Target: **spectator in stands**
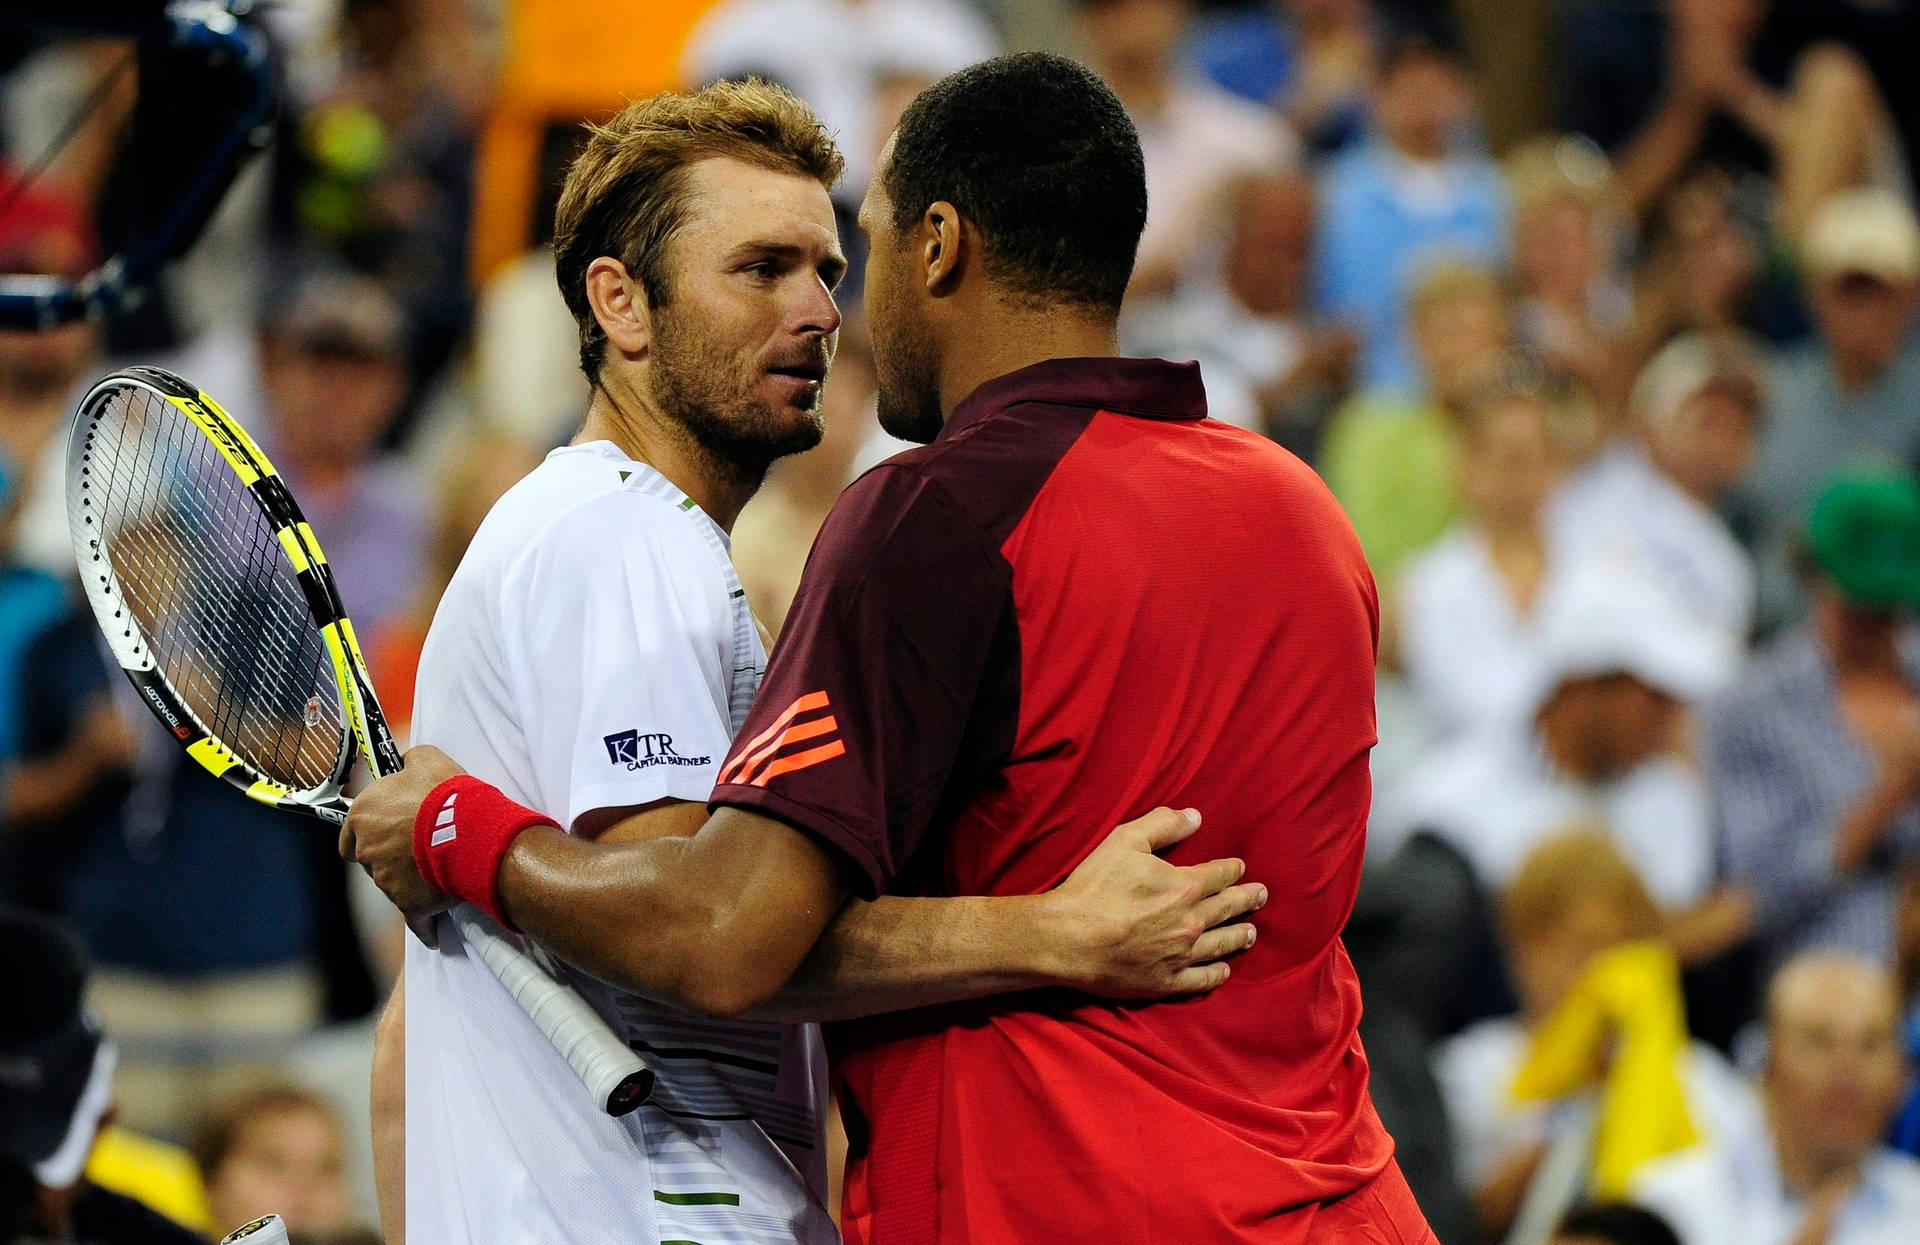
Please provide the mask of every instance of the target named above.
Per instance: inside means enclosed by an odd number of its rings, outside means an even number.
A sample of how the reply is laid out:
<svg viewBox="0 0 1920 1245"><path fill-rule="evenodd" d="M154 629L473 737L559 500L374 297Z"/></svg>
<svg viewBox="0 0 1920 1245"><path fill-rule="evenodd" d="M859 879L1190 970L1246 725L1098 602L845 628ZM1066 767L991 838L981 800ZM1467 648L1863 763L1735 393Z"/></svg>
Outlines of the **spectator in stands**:
<svg viewBox="0 0 1920 1245"><path fill-rule="evenodd" d="M0 450L0 901L59 916L66 910L70 880L92 834L116 824L117 811L134 758L135 741L114 701L94 619L85 602L46 572L19 564L12 552L19 483Z"/></svg>
<svg viewBox="0 0 1920 1245"><path fill-rule="evenodd" d="M0 1015L0 1187L0 1242L79 1241L95 1245L188 1245L205 1239L124 1193L108 1191L86 1173L89 1157L114 1104L115 1048L82 1008L88 968L73 938L44 919L12 910L0 910L0 962L10 966L8 1005Z"/></svg>
<svg viewBox="0 0 1920 1245"><path fill-rule="evenodd" d="M65 576L73 565L64 504L64 439L56 435L77 397L76 390L99 349L99 326L91 319L43 330L0 329L0 450L11 463L19 526L8 542L9 551L22 563ZM9 186L0 205L0 274L80 277L99 261L99 245L89 213L82 202L48 186L17 186L6 163L0 161L0 183Z"/></svg>
<svg viewBox="0 0 1920 1245"><path fill-rule="evenodd" d="M1561 456L1555 443L1551 399L1538 366L1525 356L1513 356L1468 403L1460 422L1459 492L1465 506L1462 521L1408 562L1390 602L1390 648L1430 726L1442 735L1493 728L1522 729L1541 677L1536 608L1552 569L1542 514L1560 476Z"/></svg>
<svg viewBox="0 0 1920 1245"><path fill-rule="evenodd" d="M1510 154L1504 163L1514 198L1513 264L1519 342L1542 355L1555 370L1576 380L1607 412L1613 410L1621 396L1624 342L1632 302L1621 269L1625 238L1608 161L1589 141L1572 136L1534 140Z"/></svg>
<svg viewBox="0 0 1920 1245"><path fill-rule="evenodd" d="M1767 1044L1760 1089L1766 1109L1766 1127L1711 1139L1698 1148L1646 1165L1634 1180L1633 1198L1669 1219L1683 1245L1770 1245L1774 1242L1820 1242L1824 1245L1890 1245L1920 1239L1920 1164L1882 1148L1902 1078L1895 988L1886 970L1847 954L1825 951L1805 954L1784 965L1771 982L1766 1005Z"/></svg>
<svg viewBox="0 0 1920 1245"><path fill-rule="evenodd" d="M1298 139L1272 112L1230 95L1204 79L1183 75L1177 57L1179 41L1190 11L1188 0L1076 0L1092 63L1120 99L1139 132L1150 200L1148 222L1141 239L1131 286L1132 292L1165 293L1187 274L1193 262L1221 240L1216 224L1232 184L1246 175L1281 171L1296 159Z"/></svg>
<svg viewBox="0 0 1920 1245"><path fill-rule="evenodd" d="M1755 593L1752 559L1729 530L1717 507L1745 476L1753 458L1765 394L1760 358L1739 337L1689 335L1672 341L1644 368L1631 393L1626 430L1572 476L1553 504L1552 527L1557 547L1587 549L1591 556L1632 558L1695 619L1744 645L1753 625Z"/></svg>
<svg viewBox="0 0 1920 1245"><path fill-rule="evenodd" d="M373 982L350 915L346 873L327 836L239 793L175 749L164 749L127 802L121 826L93 835L73 886L73 918L102 969L102 1013L131 1046L124 1077L139 1124L158 1130L173 1128L222 1080L251 1075L324 1017L353 1019L373 1006ZM304 270L267 310L259 341L263 417L253 426L322 537L344 599L363 635L374 636L413 605L428 564L428 492L378 449L408 390L404 318L382 286L369 278ZM145 1053L210 1033L220 1034L215 1057L132 1058L134 1038Z"/></svg>
<svg viewBox="0 0 1920 1245"><path fill-rule="evenodd" d="M684 77L693 85L757 74L782 84L808 103L835 137L848 162L835 197L850 208L859 203L888 132L876 111L876 90L887 76L913 76L929 81L997 54L999 40L974 7L960 0L724 0L700 20L689 39L683 59Z"/></svg>
<svg viewBox="0 0 1920 1245"><path fill-rule="evenodd" d="M349 1206L344 1176L344 1140L342 1126L325 1099L289 1082L275 1080L228 1097L212 1106L193 1129L189 1147L203 1173L213 1222L226 1230L269 1213L279 1213L292 1233L328 1232L348 1226Z"/></svg>
<svg viewBox="0 0 1920 1245"><path fill-rule="evenodd" d="M1903 1043L1908 1062L1909 1088L1890 1137L1890 1145L1907 1154L1920 1158L1920 864L1911 863L1902 871L1895 909L1895 976L1905 1008L1903 1023Z"/></svg>
<svg viewBox="0 0 1920 1245"><path fill-rule="evenodd" d="M406 352L411 389L435 378L470 325L473 295L466 276L477 134L488 99L493 58L487 52L484 26L467 5L424 4L405 0L356 0L339 6L329 73L313 73L315 57L292 80L297 107L288 110L289 131L276 149L283 183L275 197L290 209L291 243L296 250L317 250L371 274L406 308Z"/></svg>
<svg viewBox="0 0 1920 1245"><path fill-rule="evenodd" d="M1464 144L1460 133L1472 126L1474 114L1468 71L1457 50L1426 35L1405 32L1383 50L1368 142L1336 158L1321 175L1322 224L1317 258L1320 306L1327 315L1350 320L1363 335L1362 379L1366 386L1411 391L1420 383L1415 344L1406 315L1418 276L1442 256L1498 266L1507 256L1510 205L1506 181L1496 165Z"/></svg>
<svg viewBox="0 0 1920 1245"><path fill-rule="evenodd" d="M1307 301L1316 205L1311 181L1301 173L1257 174L1240 179L1227 194L1229 233L1217 276L1192 275L1171 299L1133 299L1124 311L1121 327L1122 351L1135 355L1200 361L1207 380L1210 417L1268 434L1311 460L1324 418L1350 392L1357 342L1349 326L1319 324L1309 313Z"/></svg>
<svg viewBox="0 0 1920 1245"><path fill-rule="evenodd" d="M1781 637L1756 659L1735 690L1705 716L1704 752L1715 793L1726 870L1759 894L1759 932L1764 953L1774 965L1803 948L1841 947L1883 963L1891 961L1895 864L1920 850L1920 641L1909 620L1920 599L1920 487L1901 475L1857 475L1839 478L1820 494L1806 527L1812 602L1809 620Z"/></svg>
<svg viewBox="0 0 1920 1245"><path fill-rule="evenodd" d="M1744 172L1770 173L1776 182L1776 215L1788 239L1798 239L1815 204L1836 191L1872 181L1891 185L1898 167L1897 140L1873 77L1857 54L1835 43L1818 43L1789 57L1755 55L1769 6L1765 0L1676 0L1662 7L1605 3L1566 6L1568 25L1561 39L1568 56L1560 79L1562 123L1606 147L1619 165L1625 196L1636 212L1645 214L1677 178L1702 163Z"/></svg>
<svg viewBox="0 0 1920 1245"><path fill-rule="evenodd" d="M1653 1212L1626 1203L1605 1203L1576 1209L1563 1219L1550 1245L1680 1245L1679 1240L1665 1220Z"/></svg>
<svg viewBox="0 0 1920 1245"><path fill-rule="evenodd" d="M1605 825L1664 911L1690 911L1712 891L1711 808L1703 780L1681 751L1687 706L1723 687L1733 664L1733 650L1717 635L1690 622L1653 586L1627 568L1582 563L1557 579L1540 607L1541 674L1526 730L1497 725L1442 743L1409 769L1393 791L1381 793L1372 830L1384 850L1413 832L1428 831L1448 840L1472 862L1484 886L1505 888L1528 853L1548 836L1578 821Z"/></svg>
<svg viewBox="0 0 1920 1245"><path fill-rule="evenodd" d="M1761 255L1760 240L1739 209L1734 185L1722 172L1707 170L1682 180L1663 198L1647 224L1633 273L1633 321L1629 330L1627 373L1631 373L1673 337L1688 333L1722 334L1742 331L1751 312Z"/></svg>
<svg viewBox="0 0 1920 1245"><path fill-rule="evenodd" d="M1365 390L1338 411L1327 429L1320 457L1320 470L1352 520L1377 582L1391 589L1406 559L1441 535L1458 514L1457 471L1459 413L1509 339L1508 305L1501 284L1489 269L1445 261L1423 272L1410 289L1408 316L1423 381L1421 393L1411 397L1392 388Z"/></svg>
<svg viewBox="0 0 1920 1245"><path fill-rule="evenodd" d="M1813 496L1836 470L1868 460L1910 470L1920 463L1920 341L1914 333L1920 298L1920 223L1905 202L1885 192L1863 191L1840 195L1823 203L1811 221L1804 249L1809 295L1819 339L1783 357L1772 380L1769 415L1749 484L1766 525L1761 608L1774 618L1797 613L1798 600L1785 551L1804 523Z"/></svg>
<svg viewBox="0 0 1920 1245"><path fill-rule="evenodd" d="M330 564L358 628L370 633L411 604L424 571L429 520L420 492L401 465L380 455L380 445L407 395L405 323L397 304L372 279L319 271L298 276L293 289L268 310L261 348L261 374L267 418L261 429L267 449L318 531L323 532Z"/></svg>
<svg viewBox="0 0 1920 1245"><path fill-rule="evenodd" d="M1462 1179L1473 1193L1481 1234L1492 1241L1505 1236L1549 1145L1567 1128L1582 1126L1555 1101L1517 1098L1514 1087L1542 1038L1543 1027L1594 963L1612 948L1660 937L1665 925L1662 913L1635 872L1604 832L1573 830L1553 836L1534 847L1499 897L1500 932L1521 1005L1518 1015L1478 1022L1442 1046L1436 1064L1455 1133ZM1758 1124L1757 1104L1741 1078L1722 1056L1700 1042L1691 1042L1681 1052L1673 1070L1694 1132L1709 1137L1746 1134ZM1678 1007L1679 979L1669 956L1666 970L1649 978L1649 993L1665 997L1639 1000L1669 1009ZM1606 1026L1620 1032L1643 1022L1641 1018L1609 1015Z"/></svg>
<svg viewBox="0 0 1920 1245"><path fill-rule="evenodd" d="M1374 48L1367 0L1268 0L1254 5L1217 9L1194 23L1186 54L1217 86L1253 101L1279 108L1314 154L1327 154L1357 139L1364 130L1373 72Z"/></svg>

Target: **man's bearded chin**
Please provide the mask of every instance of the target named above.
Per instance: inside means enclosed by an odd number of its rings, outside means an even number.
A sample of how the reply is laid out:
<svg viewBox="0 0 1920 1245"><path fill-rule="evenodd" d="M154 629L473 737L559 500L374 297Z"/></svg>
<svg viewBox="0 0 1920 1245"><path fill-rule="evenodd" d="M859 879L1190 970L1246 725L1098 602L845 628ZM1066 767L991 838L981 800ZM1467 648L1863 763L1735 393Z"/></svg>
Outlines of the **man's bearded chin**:
<svg viewBox="0 0 1920 1245"><path fill-rule="evenodd" d="M765 374L738 375L737 362L691 333L680 333L672 320L663 318L654 344L653 393L663 412L681 425L718 463L756 482L775 460L818 446L824 434L824 417L816 388L810 408L797 417L794 409L775 406L752 392Z"/></svg>

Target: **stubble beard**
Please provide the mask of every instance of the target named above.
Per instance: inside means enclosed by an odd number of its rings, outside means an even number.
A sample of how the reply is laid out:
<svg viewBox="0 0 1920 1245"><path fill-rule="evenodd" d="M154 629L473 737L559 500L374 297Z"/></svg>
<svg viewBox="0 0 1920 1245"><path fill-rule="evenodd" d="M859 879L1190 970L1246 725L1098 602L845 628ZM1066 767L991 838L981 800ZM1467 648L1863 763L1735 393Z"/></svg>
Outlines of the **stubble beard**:
<svg viewBox="0 0 1920 1245"><path fill-rule="evenodd" d="M653 347L653 393L662 413L685 430L716 467L731 476L757 486L774 460L814 448L824 436L824 417L818 389L801 419L752 392L765 374L758 371L743 374L740 364L698 331L681 325L677 316L660 315Z"/></svg>

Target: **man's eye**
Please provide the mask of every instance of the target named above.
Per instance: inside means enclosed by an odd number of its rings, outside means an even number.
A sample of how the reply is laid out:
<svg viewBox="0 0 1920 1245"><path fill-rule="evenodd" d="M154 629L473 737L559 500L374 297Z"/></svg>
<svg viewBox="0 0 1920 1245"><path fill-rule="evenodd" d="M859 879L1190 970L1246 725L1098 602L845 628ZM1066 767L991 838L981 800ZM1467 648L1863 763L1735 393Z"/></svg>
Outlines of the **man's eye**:
<svg viewBox="0 0 1920 1245"><path fill-rule="evenodd" d="M760 261L746 267L745 271L752 275L765 279L770 279L778 275L777 265L772 261Z"/></svg>

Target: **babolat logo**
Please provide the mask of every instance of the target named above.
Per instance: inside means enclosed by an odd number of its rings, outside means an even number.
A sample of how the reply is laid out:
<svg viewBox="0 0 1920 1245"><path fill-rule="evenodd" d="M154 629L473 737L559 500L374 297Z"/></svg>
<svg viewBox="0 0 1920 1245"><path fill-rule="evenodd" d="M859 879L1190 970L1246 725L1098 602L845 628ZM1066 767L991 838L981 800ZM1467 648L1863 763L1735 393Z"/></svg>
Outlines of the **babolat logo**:
<svg viewBox="0 0 1920 1245"><path fill-rule="evenodd" d="M671 734L645 733L630 730L603 737L610 763L634 771L660 765L703 766L711 764L711 755L694 757L682 756L675 751Z"/></svg>

